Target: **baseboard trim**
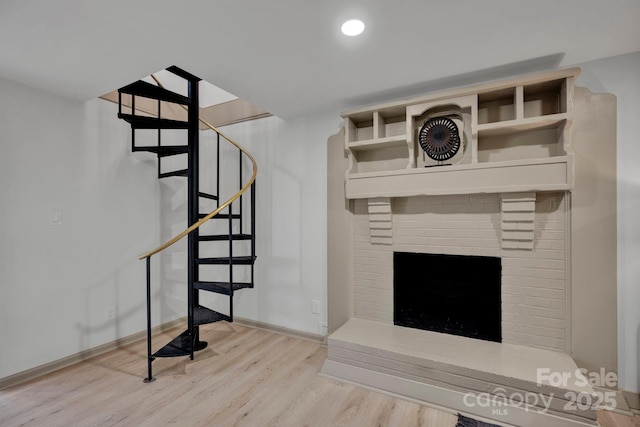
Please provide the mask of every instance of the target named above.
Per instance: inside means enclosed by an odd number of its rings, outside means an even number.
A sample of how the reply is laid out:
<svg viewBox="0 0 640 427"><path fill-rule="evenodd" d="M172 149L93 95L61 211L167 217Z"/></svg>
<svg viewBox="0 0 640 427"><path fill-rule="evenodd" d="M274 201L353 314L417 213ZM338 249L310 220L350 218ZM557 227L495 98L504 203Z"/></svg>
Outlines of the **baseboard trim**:
<svg viewBox="0 0 640 427"><path fill-rule="evenodd" d="M68 356L0 379L0 390L15 386L48 374L86 360L123 347L145 339L147 335L145 330L133 334ZM244 326L268 331L320 343L326 345L326 337L321 335L295 330L266 323L238 317L234 317L234 323ZM186 321L186 317L182 317L152 328L152 335L183 325Z"/></svg>
<svg viewBox="0 0 640 427"><path fill-rule="evenodd" d="M144 330L127 336L68 356L3 378L0 378L0 390L15 386L48 374L89 359L145 339L147 335L146 330ZM156 334L176 327L185 323L187 318L183 317L152 328L152 334Z"/></svg>
<svg viewBox="0 0 640 427"><path fill-rule="evenodd" d="M242 326L252 327L252 328L265 330L271 332L277 333L311 341L326 345L326 336L291 329L262 322L234 316L234 322Z"/></svg>

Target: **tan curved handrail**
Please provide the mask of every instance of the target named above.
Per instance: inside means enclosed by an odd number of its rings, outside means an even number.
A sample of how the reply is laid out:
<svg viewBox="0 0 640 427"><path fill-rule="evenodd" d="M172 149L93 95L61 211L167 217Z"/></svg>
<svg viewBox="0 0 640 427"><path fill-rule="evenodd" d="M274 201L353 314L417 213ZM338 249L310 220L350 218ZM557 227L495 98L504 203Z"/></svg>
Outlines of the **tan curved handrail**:
<svg viewBox="0 0 640 427"><path fill-rule="evenodd" d="M254 157L243 147L220 131L214 126L205 120L199 117L199 121L211 130L217 133L237 148L251 160L253 167L252 175L245 185L236 193L217 208L195 223L190 226L180 233L161 245L139 256L138 260L146 259L171 246L218 214L236 200L249 189L256 179L257 173L257 164ZM163 87L154 75L152 77L160 87ZM182 107L186 109L183 105Z"/></svg>

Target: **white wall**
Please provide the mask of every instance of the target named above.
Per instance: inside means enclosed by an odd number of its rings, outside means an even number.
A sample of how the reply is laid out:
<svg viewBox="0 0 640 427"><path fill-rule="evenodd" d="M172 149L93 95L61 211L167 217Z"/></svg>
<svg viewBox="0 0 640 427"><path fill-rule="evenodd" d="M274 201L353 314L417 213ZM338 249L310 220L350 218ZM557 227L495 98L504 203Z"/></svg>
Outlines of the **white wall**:
<svg viewBox="0 0 640 427"><path fill-rule="evenodd" d="M326 328L320 327L320 323L327 323L326 294L326 139L341 128L342 120L337 112L287 121L272 117L225 127L221 130L247 148L255 157L259 166L257 182L257 247L256 282L254 290L243 290L236 294L236 315L258 321L315 334L326 334ZM320 315L310 313L312 300L318 300L321 306Z"/></svg>
<svg viewBox="0 0 640 427"><path fill-rule="evenodd" d="M130 154L128 125L116 119L116 106L99 99L83 104L0 79L0 343L0 378L68 356L144 329L144 263L137 260L137 255L159 241L159 218L155 212L159 206L160 186L155 176L155 164ZM63 225L49 226L49 213L51 208L62 210ZM116 308L117 321L107 321L105 310L113 304Z"/></svg>
<svg viewBox="0 0 640 427"><path fill-rule="evenodd" d="M617 139L618 225L618 366L621 388L638 392L640 387L640 174L638 168L640 158L640 52L578 64L583 71L577 80L577 85L585 87L596 93L611 93L617 96ZM593 340L599 340L596 335Z"/></svg>

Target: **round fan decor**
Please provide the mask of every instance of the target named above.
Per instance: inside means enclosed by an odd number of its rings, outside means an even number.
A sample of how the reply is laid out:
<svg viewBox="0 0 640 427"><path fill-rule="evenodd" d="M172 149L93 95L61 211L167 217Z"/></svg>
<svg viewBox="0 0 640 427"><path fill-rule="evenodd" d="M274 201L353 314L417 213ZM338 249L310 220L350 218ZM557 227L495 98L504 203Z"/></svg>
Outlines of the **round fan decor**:
<svg viewBox="0 0 640 427"><path fill-rule="evenodd" d="M461 143L457 125L452 119L445 117L437 117L427 120L419 131L418 139L421 147L430 158L437 161L443 161L451 159L459 150Z"/></svg>

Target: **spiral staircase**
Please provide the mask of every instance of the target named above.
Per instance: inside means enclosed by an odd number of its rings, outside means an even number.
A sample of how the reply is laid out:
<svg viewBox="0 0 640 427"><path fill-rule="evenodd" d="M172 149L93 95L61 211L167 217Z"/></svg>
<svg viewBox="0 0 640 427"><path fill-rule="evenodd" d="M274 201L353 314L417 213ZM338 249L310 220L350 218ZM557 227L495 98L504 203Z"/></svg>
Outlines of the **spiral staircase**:
<svg viewBox="0 0 640 427"><path fill-rule="evenodd" d="M207 343L199 340L199 326L220 321L233 322L233 296L239 290L254 287L255 239L255 182L257 171L256 159L242 147L199 116L199 78L173 65L166 70L186 82L186 95L166 89L156 77L152 76L155 84L141 80L118 89L118 117L128 122L132 130L132 152L153 152L157 157L159 179L187 178L187 216L188 228L158 247L140 256L147 264L147 375L145 382L153 382L152 363L158 357L188 356L193 360L195 352L206 347ZM151 258L185 237L187 238L187 330L153 353L151 335ZM201 125L215 133L215 163L206 169L215 168L215 183L200 183L206 174L200 156L201 152L200 131ZM221 177L221 164L238 161L236 169L239 189L225 200L221 200L221 183L229 182ZM201 305L200 292L220 294L228 297L228 313L221 313ZM186 156L187 167L163 171L162 162L171 166L170 157ZM143 131L147 134L158 130L153 146L136 140L137 133ZM167 118L166 110L184 109L186 119ZM203 232L203 225L211 220L220 224L212 228L215 232ZM203 267L209 269L206 276L223 277L219 280L201 280ZM155 105L155 112L135 107L136 103L148 105ZM183 143L173 144L176 132L185 139ZM201 212L205 206L216 206L209 212ZM171 138L162 137L167 130L173 133ZM200 253L214 253L220 256L205 256ZM221 143L231 144L221 150ZM162 142L167 139L171 140L171 145ZM241 276L241 282L233 276ZM218 270L212 275L210 269Z"/></svg>

